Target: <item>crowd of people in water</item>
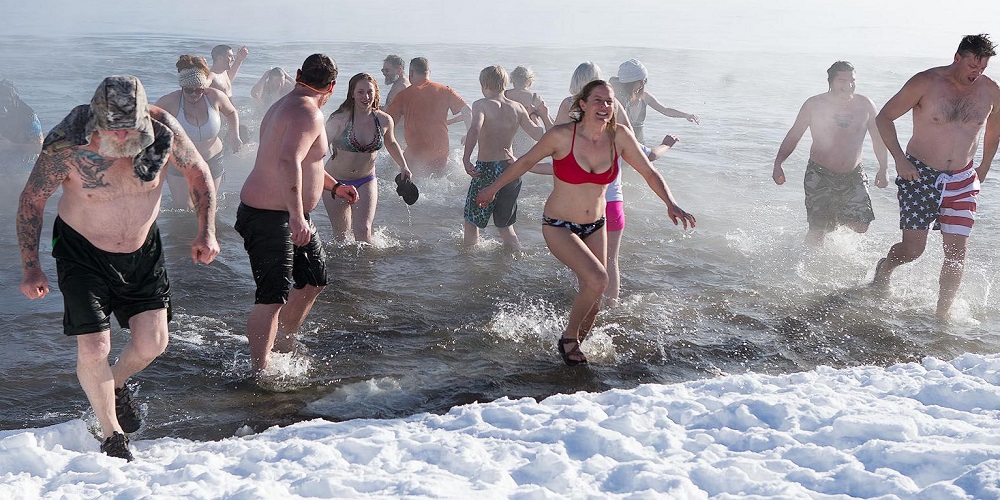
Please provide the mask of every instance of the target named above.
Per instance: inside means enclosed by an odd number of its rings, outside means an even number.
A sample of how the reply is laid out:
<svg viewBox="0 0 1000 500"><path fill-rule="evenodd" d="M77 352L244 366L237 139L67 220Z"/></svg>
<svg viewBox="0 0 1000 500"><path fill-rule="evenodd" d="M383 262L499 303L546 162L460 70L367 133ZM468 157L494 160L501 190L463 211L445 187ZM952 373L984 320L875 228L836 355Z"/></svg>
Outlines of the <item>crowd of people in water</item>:
<svg viewBox="0 0 1000 500"><path fill-rule="evenodd" d="M251 89L252 99L263 110L255 161L241 189L235 227L242 238L257 289L246 328L253 370L265 371L273 353L295 350L296 334L328 280L326 253L311 216L322 200L336 238L370 242L378 195L376 159L383 148L398 168L397 191L410 205L420 196L414 181L449 172L449 125L462 123L466 132L461 163L471 180L463 209L464 245L472 247L492 219L504 246L517 253L520 245L514 229L521 176L529 172L552 176L553 187L543 207L542 234L549 251L575 274L579 287L557 348L567 366L588 364L582 347L602 305L615 305L619 295L618 255L626 220L621 185L622 168L631 166L664 204L669 220L686 229L696 225L696 217L682 209L653 163L678 142L672 134L647 146L643 132L648 109L697 124L698 116L667 107L646 90L648 71L640 60L627 59L607 81L593 62L580 63L570 78L569 93L553 113L543 98L531 90L535 77L530 68L489 65L478 74L483 97L470 103L449 87L431 80L431 63L424 57L411 58L406 72L403 58L389 54L382 63L384 103L378 78L363 72L348 78L346 99L327 116L323 110L339 80L337 64L325 54L312 54L292 76L278 66L267 71ZM39 119L8 80L0 83L0 161L6 166L34 161L20 200L16 223L23 270L21 292L31 300L47 296L50 284L38 257L45 203L61 187L62 191L53 230L53 255L64 304L64 333L77 338L77 375L103 432L102 452L132 461L127 435L141 426L130 379L165 351L171 314L170 292L156 220L165 183L175 206L192 209L200 226L190 249L194 262L210 264L220 251L215 235L216 199L228 151L238 152L246 140L231 88L249 49L220 45L211 51L212 65L198 55L183 54L176 61L178 89L149 104L142 81L132 75L108 76L99 85L90 103L76 107L43 138ZM895 161L902 237L875 266L874 286L887 287L893 270L921 255L930 229L940 229L944 248L937 315L946 317L959 285L980 187L1000 143L1000 87L983 73L996 47L986 34L963 37L951 63L915 74L881 109L856 91L854 66L837 60L827 71L829 90L805 101L774 160L773 180L785 183L783 164L808 128L813 139L804 178L809 243L818 244L839 224L864 233L874 217L861 159L864 140L870 135L879 165L874 185L887 187L888 155ZM109 366L111 314L132 334L115 364ZM912 110L914 131L904 150L896 133L894 121ZM984 130L982 161L975 169L973 163Z"/></svg>

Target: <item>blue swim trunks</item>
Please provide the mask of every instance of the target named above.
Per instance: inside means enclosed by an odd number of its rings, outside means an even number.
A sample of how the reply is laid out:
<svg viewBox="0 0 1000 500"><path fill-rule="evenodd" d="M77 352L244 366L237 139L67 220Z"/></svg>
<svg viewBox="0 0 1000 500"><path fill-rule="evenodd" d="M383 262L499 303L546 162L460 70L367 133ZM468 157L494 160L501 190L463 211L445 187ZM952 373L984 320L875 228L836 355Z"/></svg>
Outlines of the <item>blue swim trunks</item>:
<svg viewBox="0 0 1000 500"><path fill-rule="evenodd" d="M493 203L483 207L479 207L476 202L476 198L481 190L489 186L498 179L510 164L508 160L483 162L478 160L475 167L480 176L472 179L470 185L464 210L464 219L480 228L486 227L492 214L495 226L501 228L508 227L516 223L517 200L521 187L521 179L519 178L509 183L498 191Z"/></svg>

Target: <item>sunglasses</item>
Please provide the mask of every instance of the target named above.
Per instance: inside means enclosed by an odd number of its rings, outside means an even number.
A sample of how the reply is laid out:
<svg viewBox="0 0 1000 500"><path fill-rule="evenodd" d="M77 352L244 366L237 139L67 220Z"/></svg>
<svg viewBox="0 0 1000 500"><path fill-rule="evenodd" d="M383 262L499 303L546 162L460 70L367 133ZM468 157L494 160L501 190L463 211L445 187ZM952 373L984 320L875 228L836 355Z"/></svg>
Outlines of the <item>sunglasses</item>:
<svg viewBox="0 0 1000 500"><path fill-rule="evenodd" d="M198 93L202 93L204 92L204 88L198 87L186 87L182 88L183 93L190 95Z"/></svg>

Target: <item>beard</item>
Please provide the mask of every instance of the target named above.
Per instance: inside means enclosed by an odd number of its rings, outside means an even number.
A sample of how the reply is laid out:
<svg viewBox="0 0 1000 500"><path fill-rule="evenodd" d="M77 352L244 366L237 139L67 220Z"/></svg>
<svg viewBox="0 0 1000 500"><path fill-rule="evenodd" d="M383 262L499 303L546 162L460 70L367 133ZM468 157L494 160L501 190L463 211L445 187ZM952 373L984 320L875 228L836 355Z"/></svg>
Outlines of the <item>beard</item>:
<svg viewBox="0 0 1000 500"><path fill-rule="evenodd" d="M394 83L399 79L400 75L396 74L394 75L386 75L384 80L386 85L390 85Z"/></svg>
<svg viewBox="0 0 1000 500"><path fill-rule="evenodd" d="M101 139L98 149L99 154L107 158L133 158L141 153L144 149L141 143L141 136L137 133L132 133L122 140L117 139L113 134L100 134Z"/></svg>

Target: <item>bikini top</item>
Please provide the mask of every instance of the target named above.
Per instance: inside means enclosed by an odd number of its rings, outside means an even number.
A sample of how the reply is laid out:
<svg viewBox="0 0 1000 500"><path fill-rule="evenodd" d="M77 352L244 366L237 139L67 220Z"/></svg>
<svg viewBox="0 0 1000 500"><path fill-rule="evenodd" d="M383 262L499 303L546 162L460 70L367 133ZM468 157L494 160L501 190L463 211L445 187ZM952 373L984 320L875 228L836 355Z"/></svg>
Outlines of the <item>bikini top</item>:
<svg viewBox="0 0 1000 500"><path fill-rule="evenodd" d="M192 141L197 142L206 142L215 139L219 135L221 128L221 118L220 114L210 102L207 96L202 99L205 103L208 117L204 124L198 125L192 124L186 119L184 109L184 97L181 95L178 113L176 118Z"/></svg>
<svg viewBox="0 0 1000 500"><path fill-rule="evenodd" d="M337 145L338 149L352 152L369 153L373 153L379 150L383 147L383 139L382 130L377 113L373 113L376 129L375 137L369 144L365 145L360 144L355 136L353 129L354 119L354 114L352 111L348 125L341 136Z"/></svg>
<svg viewBox="0 0 1000 500"><path fill-rule="evenodd" d="M573 140L572 138L570 153L561 159L553 159L552 166L555 177L564 182L575 184L591 183L596 184L608 184L615 180L619 172L617 148L613 143L613 156L610 167L606 171L598 173L593 173L585 171L578 163L574 155L573 150L575 145L576 125L574 122Z"/></svg>

